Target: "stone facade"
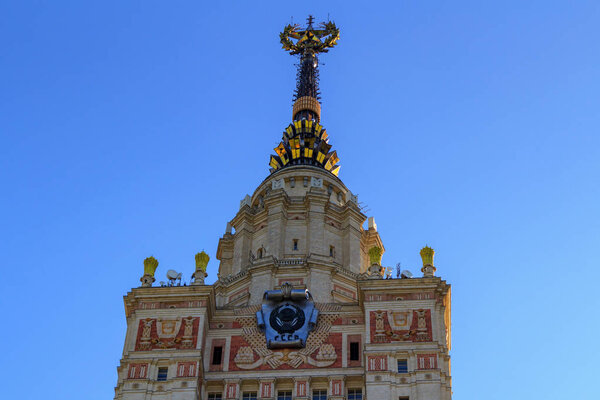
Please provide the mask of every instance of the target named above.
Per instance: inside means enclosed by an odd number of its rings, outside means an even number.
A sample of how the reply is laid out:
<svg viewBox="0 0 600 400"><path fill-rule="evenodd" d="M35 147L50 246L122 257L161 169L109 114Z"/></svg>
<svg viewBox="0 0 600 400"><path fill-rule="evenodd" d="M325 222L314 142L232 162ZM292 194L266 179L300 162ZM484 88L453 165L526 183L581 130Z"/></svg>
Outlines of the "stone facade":
<svg viewBox="0 0 600 400"><path fill-rule="evenodd" d="M261 183L253 195L246 197L218 245L219 278L215 284L167 287L139 287L124 297L128 326L115 399L206 399L211 398L242 399L243 394L256 393L260 399L276 399L279 392L291 392L294 399L309 399L316 393L327 393L328 399L346 399L350 390L359 390L365 399L451 399L450 360L450 287L438 277L384 279L370 268L368 249L374 246L383 247L375 223L363 230L366 217L361 211L354 196L336 176L317 168L301 166L275 172ZM319 312L316 329L310 333L305 347L300 349L267 349L264 334L258 329L256 316L266 291L281 288L286 281L296 289L308 289Z"/></svg>

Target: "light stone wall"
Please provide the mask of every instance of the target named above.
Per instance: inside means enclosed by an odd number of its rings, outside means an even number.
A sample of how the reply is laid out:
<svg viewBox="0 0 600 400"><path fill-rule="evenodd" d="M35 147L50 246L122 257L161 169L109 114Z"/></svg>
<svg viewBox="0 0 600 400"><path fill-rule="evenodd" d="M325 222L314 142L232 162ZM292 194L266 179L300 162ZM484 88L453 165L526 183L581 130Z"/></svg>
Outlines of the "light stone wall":
<svg viewBox="0 0 600 400"><path fill-rule="evenodd" d="M325 271L314 268L310 270L310 279L308 284L308 288L312 295L315 302L322 303L328 303L332 301L332 297L331 292L332 288L331 281L332 283L331 276L327 271Z"/></svg>
<svg viewBox="0 0 600 400"><path fill-rule="evenodd" d="M345 390L349 388L362 388L365 400L396 399L400 396L410 396L410 400L451 400L451 386L447 330L443 317L450 305L436 297L417 300L394 300L394 296L406 293L439 293L450 289L440 278L415 279L371 280L363 276L369 265L367 250L374 245L383 246L376 228L362 229L366 217L352 198L352 194L339 179L320 169L308 167L294 167L277 172L264 180L231 221L236 233L225 234L219 243L219 258L221 262L218 281L213 286L192 286L178 289L152 288L135 292L134 296L160 302L176 291L181 299L194 299L201 295L207 302L206 307L195 309L128 310L127 321L128 325L115 398L126 400L136 399L205 400L209 391L224 393L224 382L239 382L242 388L258 391L258 382L271 378L275 383L275 391L293 388L293 379L306 379L309 383L309 397L311 388L331 388L331 379L342 379ZM265 291L274 289L287 280L304 282L298 288L306 287L311 293L315 302L324 308L339 307L339 320L330 329L338 357L343 357L340 368L234 370L229 364L240 344L241 329L233 325L239 310L260 305ZM185 350L158 349L134 352L139 320L145 318L169 318L200 316L200 329L197 348ZM429 342L398 341L389 343L373 343L370 334L370 310L406 311L415 309L431 309L433 341ZM178 360L198 360L203 378L177 378L175 370ZM211 342L216 339L225 339L223 371L210 371ZM348 335L362 335L360 366L349 366ZM149 362L148 380L132 380L127 377L127 365L133 362ZM367 371L367 356L387 354L387 371ZM418 354L437 354L438 369L417 370ZM170 366L167 382L156 382L156 374L160 365ZM396 367L397 358L407 358L409 373L399 374ZM381 296L391 295L392 300L370 301L367 296L374 293ZM265 248L264 257L252 259L251 253L256 257L260 246ZM311 177L322 179L321 187L313 186ZM271 185L274 179L283 179L283 186ZM329 255L329 246L335 246L335 258ZM293 250L293 239L298 239L298 250ZM218 329L212 320L227 325ZM128 296L125 303L134 302ZM241 389L236 398L241 399Z"/></svg>

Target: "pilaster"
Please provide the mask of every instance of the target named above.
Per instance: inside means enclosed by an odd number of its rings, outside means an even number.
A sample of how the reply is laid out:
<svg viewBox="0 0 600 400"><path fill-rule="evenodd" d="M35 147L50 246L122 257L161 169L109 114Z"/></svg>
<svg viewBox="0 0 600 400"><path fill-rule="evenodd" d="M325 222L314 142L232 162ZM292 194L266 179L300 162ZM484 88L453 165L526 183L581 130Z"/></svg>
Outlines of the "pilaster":
<svg viewBox="0 0 600 400"><path fill-rule="evenodd" d="M267 254L271 255L277 258L283 258L285 234L287 221L287 211L289 203L289 199L286 194L283 188L279 188L269 192L264 201L268 217L267 216L268 241Z"/></svg>
<svg viewBox="0 0 600 400"><path fill-rule="evenodd" d="M325 250L324 245L325 207L329 199L326 190L315 186L310 189L305 198L305 202L307 211L307 254L329 255Z"/></svg>

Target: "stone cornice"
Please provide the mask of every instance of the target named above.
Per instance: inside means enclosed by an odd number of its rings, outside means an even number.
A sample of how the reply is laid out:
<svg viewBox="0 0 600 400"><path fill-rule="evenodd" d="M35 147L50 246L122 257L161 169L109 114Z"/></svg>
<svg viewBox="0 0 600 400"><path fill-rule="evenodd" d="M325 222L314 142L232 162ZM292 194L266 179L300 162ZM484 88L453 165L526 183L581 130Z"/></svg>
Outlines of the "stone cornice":
<svg viewBox="0 0 600 400"><path fill-rule="evenodd" d="M206 308L214 304L213 285L193 285L191 286L157 287L142 287L132 289L124 298L125 313L127 318L134 312L137 304L143 301L162 302L169 303L202 300L206 300Z"/></svg>
<svg viewBox="0 0 600 400"><path fill-rule="evenodd" d="M259 184L252 196L254 200L255 195L263 190L265 185L272 180L275 179L285 178L304 174L319 175L323 176L324 179L334 182L347 191L349 191L340 178L321 168L309 166L310 165L300 165L296 166L292 166L275 172L268 176Z"/></svg>

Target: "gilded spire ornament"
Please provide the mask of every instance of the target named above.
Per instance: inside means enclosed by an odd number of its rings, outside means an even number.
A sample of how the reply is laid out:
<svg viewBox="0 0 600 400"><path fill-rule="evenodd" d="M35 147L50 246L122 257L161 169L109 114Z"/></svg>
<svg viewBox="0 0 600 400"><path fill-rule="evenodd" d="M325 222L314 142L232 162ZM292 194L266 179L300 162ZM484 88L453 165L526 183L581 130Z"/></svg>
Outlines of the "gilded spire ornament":
<svg viewBox="0 0 600 400"><path fill-rule="evenodd" d="M294 94L293 115L293 121L284 131L282 141L275 149L276 155L272 155L269 163L271 172L293 165L312 165L321 167L337 176L340 168L337 164L339 158L336 151L331 152L331 147L328 143L328 136L326 131L320 123L321 115L321 108L319 87L318 54L328 52L330 48L334 47L339 39L339 31L334 22L329 21L314 27L314 18L310 15L307 20L307 25L304 29L297 25L287 25L280 34L280 41L284 50L300 57Z"/></svg>

